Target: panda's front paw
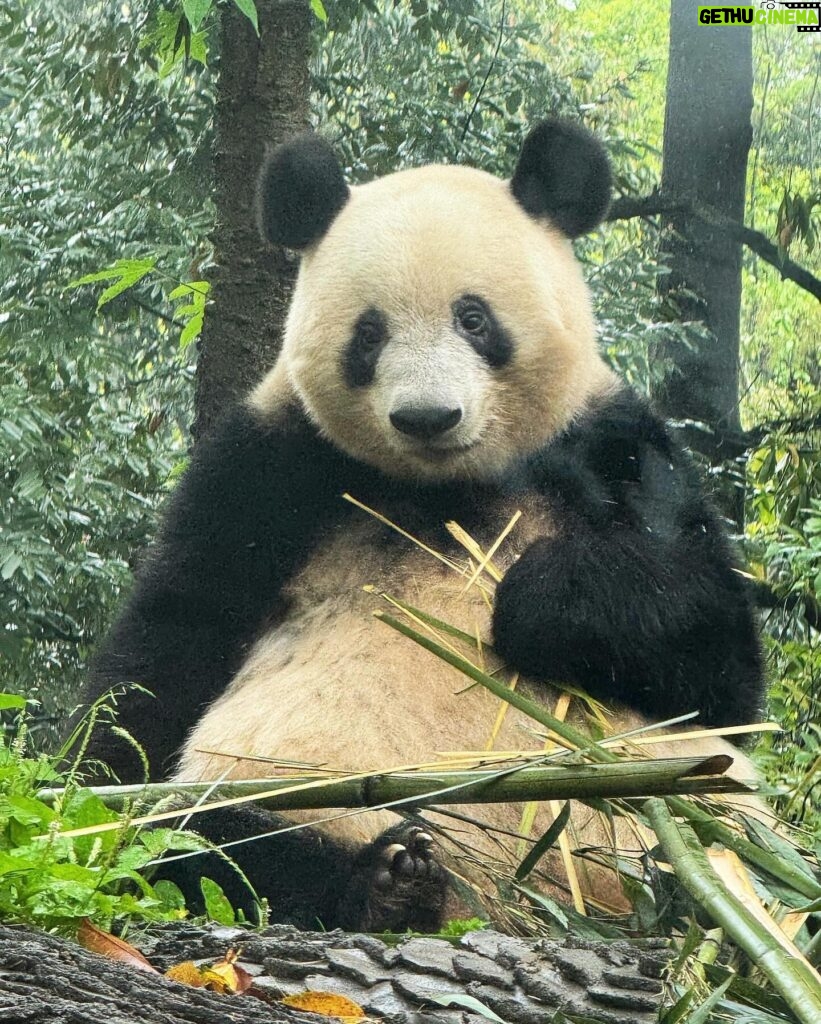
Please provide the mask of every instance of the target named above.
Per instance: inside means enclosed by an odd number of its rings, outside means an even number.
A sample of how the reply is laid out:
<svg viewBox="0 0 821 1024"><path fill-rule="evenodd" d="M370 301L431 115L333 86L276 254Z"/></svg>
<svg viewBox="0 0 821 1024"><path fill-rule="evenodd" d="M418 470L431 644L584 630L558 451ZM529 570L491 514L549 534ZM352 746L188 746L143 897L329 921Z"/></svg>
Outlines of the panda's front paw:
<svg viewBox="0 0 821 1024"><path fill-rule="evenodd" d="M361 854L352 874L348 892L343 900L340 916L344 927L371 932L412 930L433 931L440 926L448 876L434 856L434 842L431 836L418 826L404 824L385 833Z"/></svg>
<svg viewBox="0 0 821 1024"><path fill-rule="evenodd" d="M384 848L379 855L380 864L374 876L375 885L386 891L411 882L415 879L422 879L438 871L438 866L431 856L433 841L432 837L420 830L416 830L408 839L409 846L398 843L392 843Z"/></svg>

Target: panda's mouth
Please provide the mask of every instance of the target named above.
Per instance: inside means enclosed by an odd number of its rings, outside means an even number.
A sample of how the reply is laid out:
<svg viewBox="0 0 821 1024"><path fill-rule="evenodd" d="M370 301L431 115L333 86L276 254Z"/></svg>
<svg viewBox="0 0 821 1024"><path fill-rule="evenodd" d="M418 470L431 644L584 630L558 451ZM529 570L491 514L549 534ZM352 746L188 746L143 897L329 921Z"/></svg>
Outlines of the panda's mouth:
<svg viewBox="0 0 821 1024"><path fill-rule="evenodd" d="M475 439L466 443L443 445L421 444L413 446L411 450L416 455L430 461L440 462L460 456L474 449L479 444L479 439Z"/></svg>

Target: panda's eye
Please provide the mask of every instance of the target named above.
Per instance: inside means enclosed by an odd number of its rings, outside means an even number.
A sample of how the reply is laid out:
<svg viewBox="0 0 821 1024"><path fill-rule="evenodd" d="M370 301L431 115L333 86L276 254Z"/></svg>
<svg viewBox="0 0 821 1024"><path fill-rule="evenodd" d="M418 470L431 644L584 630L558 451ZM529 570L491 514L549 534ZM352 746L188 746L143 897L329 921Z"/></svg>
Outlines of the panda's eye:
<svg viewBox="0 0 821 1024"><path fill-rule="evenodd" d="M363 387L373 382L376 368L382 350L388 340L388 323L384 314L378 308L372 307L365 310L358 318L343 353L343 367L345 380L350 387Z"/></svg>
<svg viewBox="0 0 821 1024"><path fill-rule="evenodd" d="M452 304L453 323L454 327L479 355L493 368L502 368L513 358L513 338L497 318L491 306L481 296L470 294L463 294Z"/></svg>
<svg viewBox="0 0 821 1024"><path fill-rule="evenodd" d="M357 337L358 342L364 349L373 349L381 345L384 339L384 330L381 325L369 322L358 324Z"/></svg>
<svg viewBox="0 0 821 1024"><path fill-rule="evenodd" d="M474 305L469 305L457 310L457 320L460 327L469 334L479 336L487 332L489 325L488 318L484 310L478 306Z"/></svg>

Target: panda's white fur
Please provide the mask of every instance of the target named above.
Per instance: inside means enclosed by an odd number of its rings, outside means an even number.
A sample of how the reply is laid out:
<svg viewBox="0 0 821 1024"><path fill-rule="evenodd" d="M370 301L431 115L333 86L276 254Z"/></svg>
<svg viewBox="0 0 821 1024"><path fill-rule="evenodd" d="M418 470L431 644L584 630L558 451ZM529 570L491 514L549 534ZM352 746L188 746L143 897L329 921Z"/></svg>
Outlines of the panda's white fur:
<svg viewBox="0 0 821 1024"><path fill-rule="evenodd" d="M133 704L129 723L157 762L173 753L188 726L174 776L185 781L256 777L277 771L264 759L315 764L356 772L434 761L451 750L486 750L501 706L499 700L372 616L381 599L362 588L367 584L489 642L492 610L486 595L421 548L377 542L374 519L353 509L334 522L321 477L346 454L340 487L360 496L345 474L361 464L411 487L479 486L483 505L475 539L486 550L517 509L524 516L493 558L505 573L537 539L557 536L555 494L509 483L520 467L619 395L621 386L598 354L589 294L567 237L587 229L602 216L608 187L584 182L590 165L606 165L585 133L549 121L535 132L511 184L469 167L434 166L402 171L348 191L313 141L283 152L279 173L298 193L291 210L277 195L268 201L296 226L269 236L301 249L301 263L278 362L191 470L132 598L98 660L96 690L125 678L173 693L167 717L146 732L147 704ZM512 866L521 858L521 807L484 805L457 809L502 831L490 836L466 822L443 821L459 841L440 841L452 870L490 892L484 869L497 860ZM453 311L462 296L481 296L512 347L512 356L493 363L459 331ZM341 368L363 310L384 315L387 336L366 386L348 386ZM688 557L677 537L681 509L669 521L657 502L683 500L665 475L684 472L660 456L669 442L639 440L652 448L646 530L673 530L676 557ZM574 846L637 847L642 841L634 823L619 819L612 837L597 814L579 804L570 818ZM390 416L399 407L431 404L460 411L458 424L425 440L394 429ZM344 816L321 827L347 851L367 847L397 818L385 811ZM653 745L653 756L732 754L735 777L753 778L750 762L722 739L682 742ZM642 581L624 580L632 595L648 602L635 626L644 635L669 615L671 639L694 612L667 609L641 592ZM538 747L533 721L510 708L493 743L497 751ZM614 874L579 864L587 894L602 905L624 905ZM714 567L695 562L694 579L681 582L690 603L727 601L710 576ZM588 566L578 586L607 589L615 614L621 595L614 567ZM287 454L295 409L328 444ZM731 687L741 678L750 693L738 698L748 716L759 682L756 650L748 667L727 669ZM546 890L568 897L558 853L544 859ZM648 719L615 701L611 731L634 730ZM553 687L521 681L519 688L552 708L559 694ZM646 589L667 586L664 566L648 560ZM314 505L325 526L297 552L301 529L308 535ZM283 522L283 539L269 541L269 502ZM730 561L718 539L725 588L735 594ZM627 572L643 572L642 538L631 534L637 555ZM543 807L532 829L535 836L546 829L554 810ZM704 509L694 528L706 537L716 528ZM664 432L639 411L636 431ZM308 498L288 495L294 477L309 487ZM584 709L574 700L569 718L585 728ZM578 186L594 195L591 201L567 199ZM601 480L585 477L581 488L597 495ZM739 596L744 638L753 629ZM248 513L248 536L230 531ZM271 601L275 626L260 632ZM202 700L212 701L195 723L189 721ZM248 511L255 498L258 472L262 508ZM740 650L746 642L740 635L726 641ZM316 163L317 182L302 180ZM165 630L155 650L149 638ZM318 814L289 815L308 822Z"/></svg>
<svg viewBox="0 0 821 1024"><path fill-rule="evenodd" d="M350 198L322 238L303 253L278 364L250 398L263 417L282 407L282 376L286 375L317 427L345 451L393 475L431 480L496 477L516 457L535 451L583 409L591 395L603 395L616 381L599 356L589 294L569 241L547 222L534 219L514 200L507 183L474 168L445 165L404 170L351 189ZM447 445L471 447L464 453L435 459L389 425L388 410L403 399L422 397L460 403L466 412L458 427L448 433ZM451 303L465 292L485 296L503 324L515 334L517 359L494 372L453 331ZM377 386L371 389L340 389L339 360L359 314L370 305L388 311L392 335L379 363Z"/></svg>

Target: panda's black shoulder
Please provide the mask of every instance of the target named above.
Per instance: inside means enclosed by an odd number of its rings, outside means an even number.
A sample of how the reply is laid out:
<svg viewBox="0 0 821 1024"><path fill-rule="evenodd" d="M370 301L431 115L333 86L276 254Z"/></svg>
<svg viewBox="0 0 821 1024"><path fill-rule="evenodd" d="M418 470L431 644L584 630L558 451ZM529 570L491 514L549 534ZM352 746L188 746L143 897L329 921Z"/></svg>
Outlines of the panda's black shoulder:
<svg viewBox="0 0 821 1024"><path fill-rule="evenodd" d="M699 473L690 455L675 441L668 426L645 398L628 387L623 387L591 402L558 437L528 460L527 473L532 483L566 511L582 515L593 525L605 526L614 524L649 527L663 533L715 527L715 514L703 490Z"/></svg>

